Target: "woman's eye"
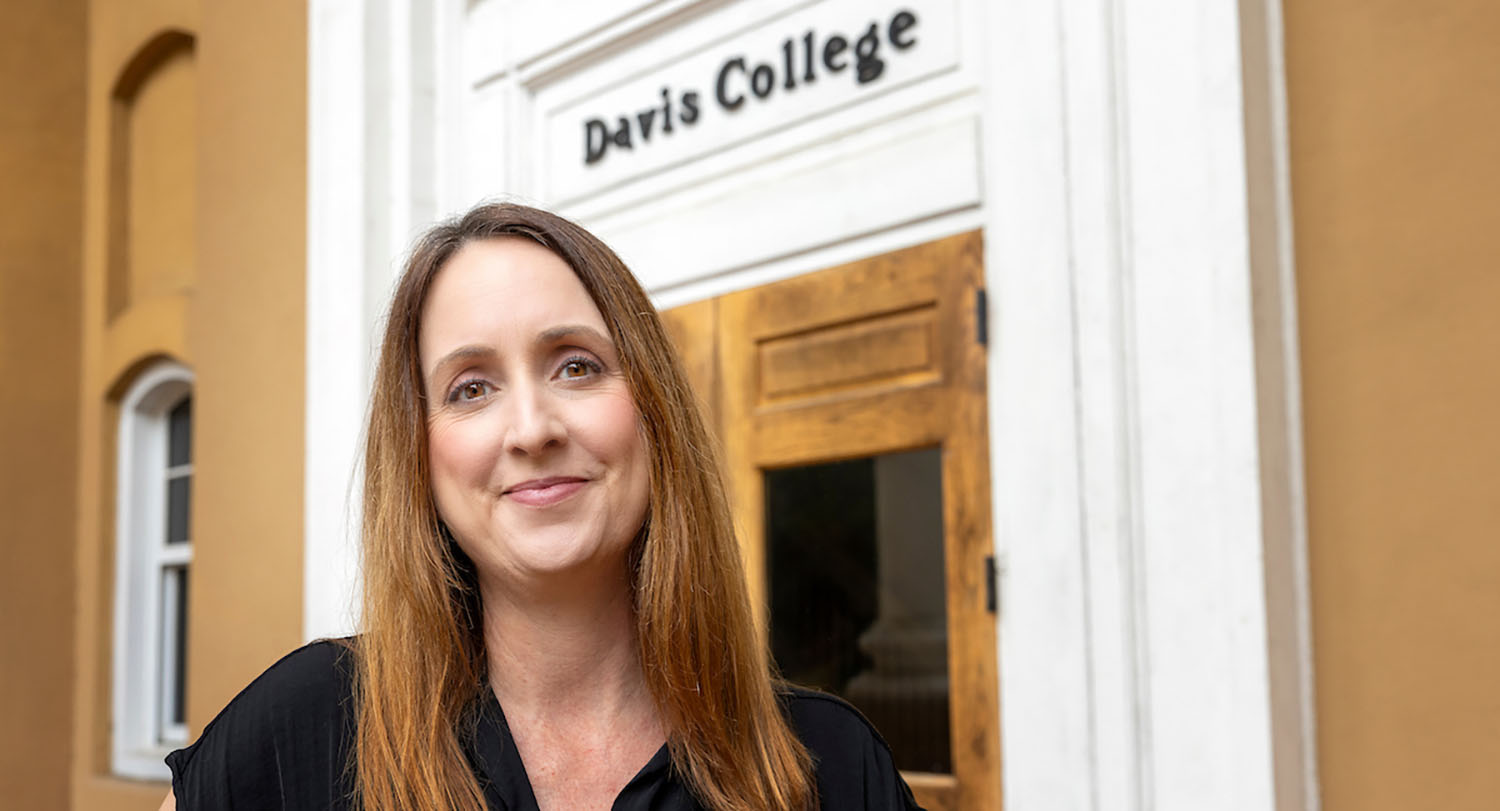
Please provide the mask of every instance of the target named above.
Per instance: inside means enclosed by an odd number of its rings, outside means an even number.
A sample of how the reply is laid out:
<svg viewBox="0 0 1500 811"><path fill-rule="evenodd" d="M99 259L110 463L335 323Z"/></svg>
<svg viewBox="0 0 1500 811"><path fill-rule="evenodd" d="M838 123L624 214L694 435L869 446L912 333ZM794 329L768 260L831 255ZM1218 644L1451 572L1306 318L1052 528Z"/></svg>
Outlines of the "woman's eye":
<svg viewBox="0 0 1500 811"><path fill-rule="evenodd" d="M560 369L559 376L566 380L583 378L600 370L597 364L585 358L579 357L569 359Z"/></svg>
<svg viewBox="0 0 1500 811"><path fill-rule="evenodd" d="M450 397L450 402L463 402L481 399L489 392L488 384L479 380L470 380L461 384L455 389Z"/></svg>

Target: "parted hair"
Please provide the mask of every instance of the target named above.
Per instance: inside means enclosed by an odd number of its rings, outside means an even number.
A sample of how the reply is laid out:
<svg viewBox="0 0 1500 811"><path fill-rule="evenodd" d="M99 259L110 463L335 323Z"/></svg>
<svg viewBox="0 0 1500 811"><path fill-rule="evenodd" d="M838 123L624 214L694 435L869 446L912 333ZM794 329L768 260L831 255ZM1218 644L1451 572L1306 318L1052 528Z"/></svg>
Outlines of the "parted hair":
<svg viewBox="0 0 1500 811"><path fill-rule="evenodd" d="M354 692L358 719L351 766L359 802L364 811L484 810L482 791L460 746L463 736L471 733L477 701L488 686L479 594L473 567L445 530L431 494L424 385L418 348L422 309L435 277L460 248L473 240L531 238L569 264L605 320L634 400L651 461L648 516L630 551L636 635L644 677L665 726L673 767L705 807L718 811L813 808L816 804L809 755L781 713L767 653L757 633L717 455L680 362L654 307L622 261L595 236L566 218L522 205L492 202L430 229L416 243L396 289L385 328L375 379L365 453L363 508L363 607Z"/></svg>

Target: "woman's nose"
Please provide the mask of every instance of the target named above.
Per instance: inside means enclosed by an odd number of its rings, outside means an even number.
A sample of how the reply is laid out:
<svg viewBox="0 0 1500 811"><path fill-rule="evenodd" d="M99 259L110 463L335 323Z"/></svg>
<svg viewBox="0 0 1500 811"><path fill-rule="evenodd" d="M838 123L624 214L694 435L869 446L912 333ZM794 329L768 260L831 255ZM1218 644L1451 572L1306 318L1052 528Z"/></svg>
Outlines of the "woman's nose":
<svg viewBox="0 0 1500 811"><path fill-rule="evenodd" d="M562 445L566 439L566 428L557 411L557 404L543 386L524 385L514 387L508 394L508 402L505 446L510 452L533 456Z"/></svg>

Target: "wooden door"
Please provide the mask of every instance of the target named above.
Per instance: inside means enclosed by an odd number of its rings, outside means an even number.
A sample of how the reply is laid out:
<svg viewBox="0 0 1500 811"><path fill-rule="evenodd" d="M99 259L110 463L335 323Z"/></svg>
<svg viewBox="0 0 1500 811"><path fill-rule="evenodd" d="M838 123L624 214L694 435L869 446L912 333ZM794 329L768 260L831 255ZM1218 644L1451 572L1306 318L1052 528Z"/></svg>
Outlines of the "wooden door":
<svg viewBox="0 0 1500 811"><path fill-rule="evenodd" d="M912 762L941 763L944 769L904 772L920 803L928 809L999 809L1000 803L999 727L994 626L989 579L991 554L984 351L980 330L981 241L977 231L691 305L667 314L667 321L721 436L731 495L763 628L775 643L786 619L773 606L771 579L784 586L796 579L799 559L784 550L820 547L826 540L818 529L787 540L773 513L768 514L768 487L776 505L794 499L821 475L910 482L930 486L936 529L902 547L865 545L863 558L884 562L863 599L879 618L858 639L868 670L880 670L874 625L905 626L888 615L893 592L909 589L906 567L935 567L942 639L908 630L896 650L929 652L936 662L896 664L896 670L945 673L946 691L939 709L946 746L939 761L914 753ZM861 673L847 685L874 696L903 677L880 681L875 673ZM889 513L898 490L871 496L867 486L865 500ZM904 769L902 747L889 728L882 728ZM766 562L773 553L790 562L771 573ZM843 684L814 685L843 694ZM860 708L884 727L869 704Z"/></svg>

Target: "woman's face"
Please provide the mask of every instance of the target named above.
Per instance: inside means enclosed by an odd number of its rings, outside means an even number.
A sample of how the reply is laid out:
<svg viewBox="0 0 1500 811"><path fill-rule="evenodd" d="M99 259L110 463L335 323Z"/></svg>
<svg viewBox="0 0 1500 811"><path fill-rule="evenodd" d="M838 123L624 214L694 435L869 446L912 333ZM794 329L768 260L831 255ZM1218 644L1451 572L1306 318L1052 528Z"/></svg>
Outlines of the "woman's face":
<svg viewBox="0 0 1500 811"><path fill-rule="evenodd" d="M552 252L529 239L510 237L472 242L460 249L436 275L422 312L419 348L426 395L432 492L439 514L484 577L531 580L595 565L622 563L630 542L643 523L649 496L648 454L619 357L600 312L568 265Z"/></svg>

